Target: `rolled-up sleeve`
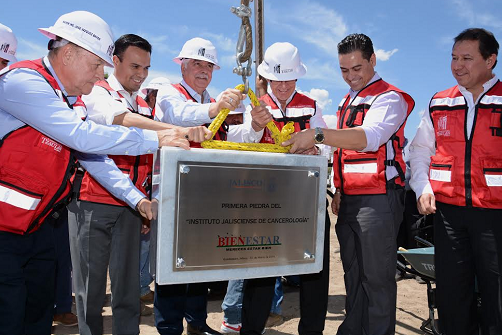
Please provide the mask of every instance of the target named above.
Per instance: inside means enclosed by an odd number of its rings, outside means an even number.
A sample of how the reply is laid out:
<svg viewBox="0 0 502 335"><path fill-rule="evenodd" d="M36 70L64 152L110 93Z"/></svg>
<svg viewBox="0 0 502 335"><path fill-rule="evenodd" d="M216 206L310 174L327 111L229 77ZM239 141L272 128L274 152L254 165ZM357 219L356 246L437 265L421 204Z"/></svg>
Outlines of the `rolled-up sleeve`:
<svg viewBox="0 0 502 335"><path fill-rule="evenodd" d="M202 104L189 100L172 86L164 86L166 87L161 87L157 93L157 103L163 114L159 118L160 121L183 127L198 126L212 122L212 120L209 116L209 110L211 103L206 103Z"/></svg>
<svg viewBox="0 0 502 335"><path fill-rule="evenodd" d="M376 152L380 146L388 142L390 138L401 126L405 121L407 117L407 111L408 105L400 93L392 91L383 94L377 97L366 114L363 123L361 127L364 131L366 136L367 144L366 148L363 149L362 152Z"/></svg>
<svg viewBox="0 0 502 335"><path fill-rule="evenodd" d="M89 119L99 124L112 125L115 117L124 113L130 112L121 102L112 97L108 91L104 88L99 86L95 86L89 95L82 96L82 100L86 104Z"/></svg>

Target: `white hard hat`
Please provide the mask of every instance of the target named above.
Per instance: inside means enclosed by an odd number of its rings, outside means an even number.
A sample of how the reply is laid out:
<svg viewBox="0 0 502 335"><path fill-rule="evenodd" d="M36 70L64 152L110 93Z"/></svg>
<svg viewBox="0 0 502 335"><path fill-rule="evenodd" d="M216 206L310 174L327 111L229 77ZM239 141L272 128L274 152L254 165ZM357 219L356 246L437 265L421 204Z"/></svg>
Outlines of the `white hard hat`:
<svg viewBox="0 0 502 335"><path fill-rule="evenodd" d="M7 60L11 62L18 62L15 56L17 47L17 40L15 36L10 28L0 23L0 57Z"/></svg>
<svg viewBox="0 0 502 335"><path fill-rule="evenodd" d="M157 77L153 79L152 79L146 86L142 88L141 92L145 95L147 94L147 90L150 89L159 89L162 87L167 86L171 84L171 82L168 78L162 77Z"/></svg>
<svg viewBox="0 0 502 335"><path fill-rule="evenodd" d="M265 53L263 62L259 65L257 70L260 75L269 80L284 81L294 80L304 76L307 70L306 66L301 61L300 55L297 48L289 42L277 42L270 46Z"/></svg>
<svg viewBox="0 0 502 335"><path fill-rule="evenodd" d="M53 26L46 28L39 28L38 30L49 38L54 39L58 36L83 48L96 55L106 62L108 66L113 67L113 63L114 39L110 28L106 22L98 16L92 13L85 11L74 11L60 16Z"/></svg>
<svg viewBox="0 0 502 335"><path fill-rule="evenodd" d="M214 64L214 69L218 70L220 67L218 64L217 56L217 52L215 47L210 41L197 37L187 41L184 45L178 56L173 59L177 64L181 64L183 59L186 58L206 61Z"/></svg>

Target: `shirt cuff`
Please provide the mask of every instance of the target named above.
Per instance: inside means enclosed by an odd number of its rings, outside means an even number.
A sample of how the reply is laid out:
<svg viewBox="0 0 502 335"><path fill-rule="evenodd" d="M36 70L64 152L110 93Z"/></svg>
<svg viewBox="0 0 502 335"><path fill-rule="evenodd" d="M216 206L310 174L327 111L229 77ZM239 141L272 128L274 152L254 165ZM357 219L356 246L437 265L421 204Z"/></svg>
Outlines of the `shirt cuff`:
<svg viewBox="0 0 502 335"><path fill-rule="evenodd" d="M146 196L134 187L127 193L124 196L125 201L132 209L136 210L136 207L140 200L146 197Z"/></svg>
<svg viewBox="0 0 502 335"><path fill-rule="evenodd" d="M156 131L143 129L143 133L144 139L143 143L145 147L148 150L147 153L153 153L157 151L159 147L159 143L158 138Z"/></svg>
<svg viewBox="0 0 502 335"><path fill-rule="evenodd" d="M434 195L434 193L433 191L430 183L428 183L421 187L420 187L419 191L420 191L421 188L421 192L420 192L416 192L416 199L418 202L419 197L424 194L428 193Z"/></svg>
<svg viewBox="0 0 502 335"><path fill-rule="evenodd" d="M362 128L365 134L366 138L366 147L360 152L373 152L378 150L378 147L374 148L374 143L377 143L377 141L373 131L372 132L371 128L363 126L360 126L360 128Z"/></svg>

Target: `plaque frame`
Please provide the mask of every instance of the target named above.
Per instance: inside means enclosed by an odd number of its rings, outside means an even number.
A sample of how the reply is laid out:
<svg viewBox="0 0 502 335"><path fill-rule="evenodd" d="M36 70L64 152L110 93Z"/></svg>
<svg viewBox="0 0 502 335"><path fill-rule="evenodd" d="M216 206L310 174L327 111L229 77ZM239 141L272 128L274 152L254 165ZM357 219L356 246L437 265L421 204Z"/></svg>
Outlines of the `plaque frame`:
<svg viewBox="0 0 502 335"><path fill-rule="evenodd" d="M151 224L150 268L155 281L161 285L169 284L202 282L277 276L320 272L322 265L324 244L326 203L327 159L323 156L300 155L226 150L204 149L193 148L189 150L169 147L163 147L156 152L154 160L153 189L153 196L159 202L157 218ZM306 261L301 263L287 264L271 266L238 266L234 268L208 268L197 270L179 271L180 260L176 258L176 247L175 243L179 205L177 200L180 169L184 165L190 165L190 161L197 164L241 165L245 168L258 168L263 166L296 168L305 170L317 180L317 191L315 195L318 206L312 214L316 217L315 247L313 255L305 254ZM295 184L292 180L291 191L299 197L303 194L294 189Z"/></svg>

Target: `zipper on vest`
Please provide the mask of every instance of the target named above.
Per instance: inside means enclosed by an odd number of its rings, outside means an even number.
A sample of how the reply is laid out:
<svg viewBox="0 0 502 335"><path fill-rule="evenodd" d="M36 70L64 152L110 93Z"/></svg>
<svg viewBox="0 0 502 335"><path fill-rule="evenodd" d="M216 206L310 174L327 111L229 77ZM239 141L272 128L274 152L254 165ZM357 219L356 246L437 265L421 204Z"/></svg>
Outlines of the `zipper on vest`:
<svg viewBox="0 0 502 335"><path fill-rule="evenodd" d="M355 159L345 159L345 162L356 162L371 161L375 161L378 159L374 158L359 158Z"/></svg>
<svg viewBox="0 0 502 335"><path fill-rule="evenodd" d="M136 156L133 168L133 175L132 182L135 186L138 179L138 171L140 160L140 156Z"/></svg>
<svg viewBox="0 0 502 335"><path fill-rule="evenodd" d="M475 129L478 110L478 105L476 105L475 108L473 123L471 131L471 136L467 139L467 127L465 126L464 128L466 144L465 153L465 160L464 177L465 189L466 207L472 207L472 193L471 170L472 147L474 132ZM468 107L466 103L465 108L465 121L467 125Z"/></svg>
<svg viewBox="0 0 502 335"><path fill-rule="evenodd" d="M431 165L432 167L445 168L451 169L452 165L450 164L440 164L432 163Z"/></svg>

